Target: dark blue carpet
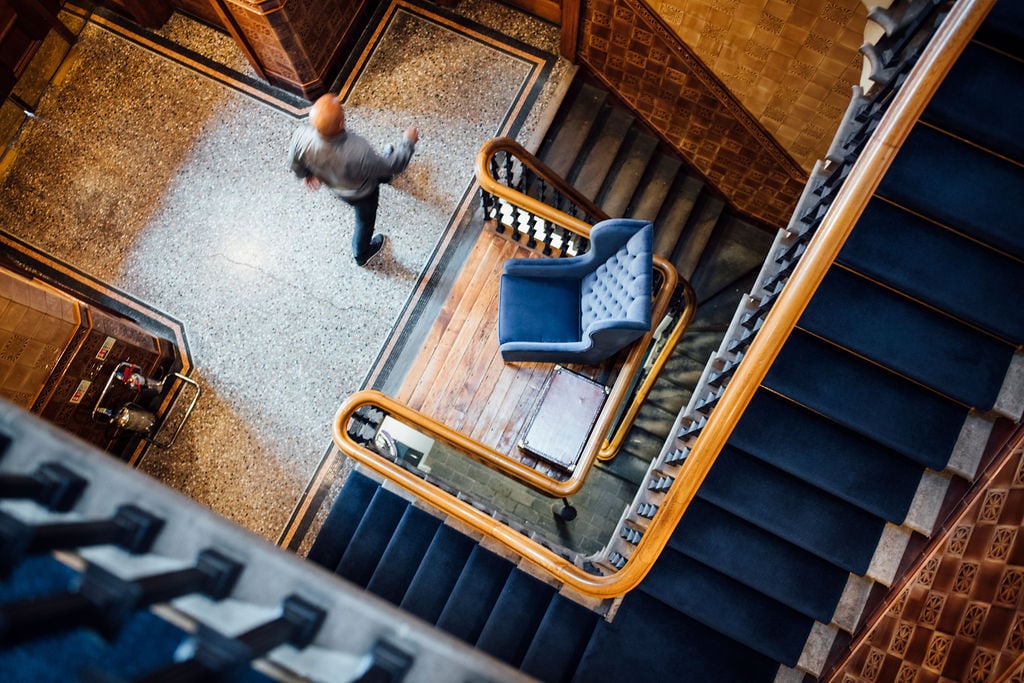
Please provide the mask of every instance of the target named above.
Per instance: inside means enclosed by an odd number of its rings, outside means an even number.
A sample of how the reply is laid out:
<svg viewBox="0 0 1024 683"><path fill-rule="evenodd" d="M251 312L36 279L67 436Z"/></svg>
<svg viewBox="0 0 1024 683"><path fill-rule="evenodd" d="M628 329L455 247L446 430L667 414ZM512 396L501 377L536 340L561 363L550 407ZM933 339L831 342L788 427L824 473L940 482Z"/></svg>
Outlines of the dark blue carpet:
<svg viewBox="0 0 1024 683"><path fill-rule="evenodd" d="M670 540L669 547L750 587L809 617L830 624L836 606L846 584L849 572L826 561L776 536L701 499L694 499Z"/></svg>
<svg viewBox="0 0 1024 683"><path fill-rule="evenodd" d="M518 667L522 661L556 591L554 587L544 583L519 570L514 570L508 579L476 643L478 648L498 658L514 667Z"/></svg>
<svg viewBox="0 0 1024 683"><path fill-rule="evenodd" d="M442 521L420 508L409 506L405 512L377 565L377 568L367 585L368 590L395 604L400 603L435 535Z"/></svg>
<svg viewBox="0 0 1024 683"><path fill-rule="evenodd" d="M903 522L922 475L922 468L894 451L860 435L769 391L762 390L756 393L729 439L729 444L873 514L896 524Z"/></svg>
<svg viewBox="0 0 1024 683"><path fill-rule="evenodd" d="M9 575L0 579L0 602L5 603L73 590L73 584L77 581L78 573L48 554L36 556L31 556L18 563Z"/></svg>
<svg viewBox="0 0 1024 683"><path fill-rule="evenodd" d="M525 673L547 683L566 683L571 680L600 617L591 611L574 602L555 594L536 631L519 668Z"/></svg>
<svg viewBox="0 0 1024 683"><path fill-rule="evenodd" d="M866 572L884 526L882 520L727 445L721 453L698 492L699 497L807 550L832 564L861 575Z"/></svg>
<svg viewBox="0 0 1024 683"><path fill-rule="evenodd" d="M918 123L906 140L879 186L877 194L902 206L931 217L938 222L999 248L1018 258L1024 259L1024 233L1018 197L1024 184L1024 168L960 141L939 131Z"/></svg>
<svg viewBox="0 0 1024 683"><path fill-rule="evenodd" d="M478 545L473 550L436 624L440 628L471 644L476 642L513 568L513 563Z"/></svg>
<svg viewBox="0 0 1024 683"><path fill-rule="evenodd" d="M0 680L21 681L36 683L63 683L80 680L84 671L100 671L130 680L172 663L174 651L186 636L184 632L143 609L130 618L115 639L109 643L94 632L86 629L77 629L61 634L39 639L14 647L0 648Z"/></svg>
<svg viewBox="0 0 1024 683"><path fill-rule="evenodd" d="M395 530L409 505L408 501L394 493L379 487L373 497L353 535L334 572L364 588L371 578Z"/></svg>
<svg viewBox="0 0 1024 683"><path fill-rule="evenodd" d="M925 121L1019 162L1024 161L1024 139L1021 135L1021 123L1024 119L1024 90L1018 87L1007 87L1007 84L1024 83L1024 63L983 45L972 43L966 48L930 103L922 117Z"/></svg>
<svg viewBox="0 0 1024 683"><path fill-rule="evenodd" d="M311 548L307 558L312 561L333 571L340 560L366 508L378 487L377 483L359 472L355 471L348 476Z"/></svg>
<svg viewBox="0 0 1024 683"><path fill-rule="evenodd" d="M708 628L639 590L634 590L624 598L613 623L599 622L573 679L577 683L648 681L681 681L697 683L768 683L773 682L779 663Z"/></svg>
<svg viewBox="0 0 1024 683"><path fill-rule="evenodd" d="M765 386L821 413L837 422L882 444L927 467L940 471L944 469L968 412L967 408L795 329L765 379Z"/></svg>
<svg viewBox="0 0 1024 683"><path fill-rule="evenodd" d="M884 283L1016 344L1024 343L1024 310L1015 297L1007 295L1006 283L1024 282L1024 264L1003 254L879 199L872 199L838 257L839 262Z"/></svg>
<svg viewBox="0 0 1024 683"><path fill-rule="evenodd" d="M833 267L826 276L798 322L798 326L956 400L983 411L992 409L1014 353L1013 347L863 278L841 267ZM804 364L814 364L816 359L806 358Z"/></svg>
<svg viewBox="0 0 1024 683"><path fill-rule="evenodd" d="M404 609L431 623L435 623L440 615L476 543L470 538L448 526L443 525L437 531L400 605Z"/></svg>
<svg viewBox="0 0 1024 683"><path fill-rule="evenodd" d="M983 25L975 37L977 41L990 45L1024 60L1024 4L1017 0L999 0L987 17Z"/></svg>
<svg viewBox="0 0 1024 683"><path fill-rule="evenodd" d="M789 666L795 666L813 624L812 619L698 562L671 550L665 550L642 582L639 589L717 631L761 653Z"/></svg>

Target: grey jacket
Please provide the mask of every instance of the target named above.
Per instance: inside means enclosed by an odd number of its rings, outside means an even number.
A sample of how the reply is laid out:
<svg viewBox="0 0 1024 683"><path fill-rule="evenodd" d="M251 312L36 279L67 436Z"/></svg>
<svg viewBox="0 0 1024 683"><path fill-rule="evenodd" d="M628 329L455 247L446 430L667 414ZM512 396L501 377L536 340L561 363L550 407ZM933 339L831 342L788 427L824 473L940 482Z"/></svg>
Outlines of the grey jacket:
<svg viewBox="0 0 1024 683"><path fill-rule="evenodd" d="M346 131L325 139L313 128L307 124L296 130L291 139L290 160L291 169L299 179L314 176L344 199L354 200L369 195L380 182L387 180L405 170L414 152L414 143L405 137L387 156L382 156L376 152L367 140L356 134Z"/></svg>

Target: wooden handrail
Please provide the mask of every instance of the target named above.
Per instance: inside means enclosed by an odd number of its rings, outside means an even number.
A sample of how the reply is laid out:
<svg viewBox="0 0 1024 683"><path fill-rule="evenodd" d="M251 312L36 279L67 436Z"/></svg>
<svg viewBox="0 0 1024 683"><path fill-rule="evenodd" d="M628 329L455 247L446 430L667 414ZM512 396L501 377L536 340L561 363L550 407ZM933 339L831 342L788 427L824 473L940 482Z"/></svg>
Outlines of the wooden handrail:
<svg viewBox="0 0 1024 683"><path fill-rule="evenodd" d="M800 317L874 193L897 153L926 106L993 4L995 0L959 0L931 41L856 162L798 265L763 324L692 448L682 472L667 493L650 525L619 575L623 585L635 586L660 554Z"/></svg>
<svg viewBox="0 0 1024 683"><path fill-rule="evenodd" d="M584 237L589 236L590 224L563 212L547 204L500 183L492 177L488 165L491 158L499 151L509 152L559 192L570 199L597 221L610 218L605 212L512 138L498 137L486 141L479 151L476 160L476 176L482 190L491 194L504 197L511 203L543 219Z"/></svg>
<svg viewBox="0 0 1024 683"><path fill-rule="evenodd" d="M683 281L684 309L679 321L675 325L662 350L639 388L611 438L605 440L596 457L603 461L612 459L618 453L640 410L675 347L687 329L695 314L697 306L696 294L688 282Z"/></svg>
<svg viewBox="0 0 1024 683"><path fill-rule="evenodd" d="M416 410L382 394L361 392L346 400L346 405L361 395L379 408L386 403L389 414L404 421L408 425L451 446L463 455L553 498L565 498L576 494L582 486L604 442L604 436L610 430L618 407L628 396L632 377L638 372L653 338L653 332L649 331L632 346L605 401L605 406L590 433L577 464L569 478L559 481L492 448L444 425ZM654 303L653 319L657 320L664 316L675 288L678 284L678 276L672 265L656 256L655 267L663 274L663 284ZM348 412L353 414L357 406Z"/></svg>
<svg viewBox="0 0 1024 683"><path fill-rule="evenodd" d="M659 506L659 510L623 568L610 575L592 575L541 545L466 503L444 493L413 474L360 446L347 435L346 425L360 405L373 403L459 449L466 448L469 438L441 424L417 414L377 392L359 392L341 407L333 425L334 441L343 452L472 527L498 541L565 584L589 596L604 599L622 595L639 584L659 556L753 396L879 184L895 156L934 93L991 8L995 0L958 0L922 55L855 164L793 274L763 324L691 450L683 470Z"/></svg>

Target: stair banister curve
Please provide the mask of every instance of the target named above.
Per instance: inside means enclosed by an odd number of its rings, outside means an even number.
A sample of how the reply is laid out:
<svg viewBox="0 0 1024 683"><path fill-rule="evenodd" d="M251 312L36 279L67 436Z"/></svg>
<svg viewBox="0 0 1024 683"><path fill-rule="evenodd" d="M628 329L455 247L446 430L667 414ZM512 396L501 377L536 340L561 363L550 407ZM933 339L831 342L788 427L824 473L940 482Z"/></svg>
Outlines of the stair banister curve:
<svg viewBox="0 0 1024 683"><path fill-rule="evenodd" d="M476 160L476 178L484 192L507 199L511 203L535 215L584 237L589 235L590 224L555 208L526 194L502 184L491 175L489 167L490 160L499 152L506 152L512 155L526 167L544 179L556 190L571 200L597 222L610 217L592 201L563 179L539 159L510 137L498 137L490 139L483 144L478 152Z"/></svg>
<svg viewBox="0 0 1024 683"><path fill-rule="evenodd" d="M498 541L570 587L586 595L602 599L620 596L638 585L662 551L756 391L839 252L917 119L993 5L995 0L958 0L921 56L851 170L802 257L757 334L692 449L683 471L666 495L648 529L638 543L628 562L617 572L606 575L593 575L465 502L446 496L418 477L364 449L347 434L345 427L355 411L366 402L379 405L459 445L468 438L428 418L424 423L411 411L378 392L359 392L341 407L333 424L334 441L342 451L472 527ZM566 222L571 230L579 221L563 214L550 219Z"/></svg>

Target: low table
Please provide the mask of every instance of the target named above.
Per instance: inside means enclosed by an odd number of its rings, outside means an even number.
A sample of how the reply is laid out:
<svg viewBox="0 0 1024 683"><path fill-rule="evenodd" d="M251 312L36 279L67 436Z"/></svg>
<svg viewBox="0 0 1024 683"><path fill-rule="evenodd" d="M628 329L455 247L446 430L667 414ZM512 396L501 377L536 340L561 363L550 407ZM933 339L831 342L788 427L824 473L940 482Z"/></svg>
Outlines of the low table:
<svg viewBox="0 0 1024 683"><path fill-rule="evenodd" d="M524 435L517 446L522 450L570 472L575 469L593 427L603 407L609 392L609 388L558 365L543 388Z"/></svg>

